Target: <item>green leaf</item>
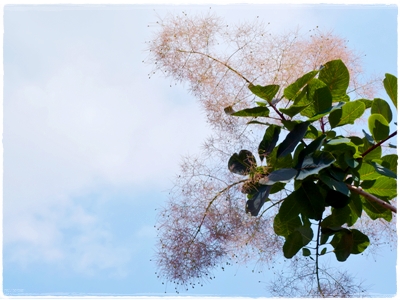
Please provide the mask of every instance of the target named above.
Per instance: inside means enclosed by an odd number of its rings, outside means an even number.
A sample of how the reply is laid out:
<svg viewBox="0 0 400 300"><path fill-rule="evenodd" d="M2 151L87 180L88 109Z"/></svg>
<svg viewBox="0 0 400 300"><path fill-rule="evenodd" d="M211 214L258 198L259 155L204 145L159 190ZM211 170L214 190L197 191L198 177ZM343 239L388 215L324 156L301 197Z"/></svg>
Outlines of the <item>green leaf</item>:
<svg viewBox="0 0 400 300"><path fill-rule="evenodd" d="M385 74L385 78L383 81L384 87L387 93L391 99L395 107L397 108L397 77L388 73Z"/></svg>
<svg viewBox="0 0 400 300"><path fill-rule="evenodd" d="M296 189L295 191L290 194L284 199L282 204L279 209L279 213L278 213L281 219L281 220L286 221L293 219L299 216L299 215L301 211L301 204L297 199L299 195L299 194Z"/></svg>
<svg viewBox="0 0 400 300"><path fill-rule="evenodd" d="M375 148L366 155L363 158L364 161L367 161L376 159L380 159L382 154L382 150L381 146L379 146ZM364 153L374 145L374 143L371 143L367 137L363 138L363 145L358 147L359 152Z"/></svg>
<svg viewBox="0 0 400 300"><path fill-rule="evenodd" d="M313 122L320 119L325 116L336 110L340 109L345 103L346 102L339 102L337 105L329 107L329 108L309 118L308 121Z"/></svg>
<svg viewBox="0 0 400 300"><path fill-rule="evenodd" d="M268 126L273 125L267 122L262 122L255 120L253 120L246 123L247 124L255 124Z"/></svg>
<svg viewBox="0 0 400 300"><path fill-rule="evenodd" d="M303 122L298 124L291 130L282 143L278 146L277 155L278 158L286 155L290 153L296 148L297 144L301 141L305 134L308 128L309 123L307 122Z"/></svg>
<svg viewBox="0 0 400 300"><path fill-rule="evenodd" d="M267 107L257 106L258 107L249 108L238 111L232 113L230 114L234 116L245 117L268 117L269 115L269 110Z"/></svg>
<svg viewBox="0 0 400 300"><path fill-rule="evenodd" d="M375 142L372 136L370 135L363 129L362 131L363 131L365 138L369 143L370 145L374 145L375 143Z"/></svg>
<svg viewBox="0 0 400 300"><path fill-rule="evenodd" d="M329 121L332 128L348 124L354 124L355 120L362 116L365 110L365 104L361 101L353 101L345 103L340 109L339 109L332 111L330 115L329 116Z"/></svg>
<svg viewBox="0 0 400 300"><path fill-rule="evenodd" d="M257 216L261 208L265 202L269 195L270 189L271 191L271 186L260 186L259 190L254 194L251 197L246 203L246 207L245 209L246 213L251 213L252 216Z"/></svg>
<svg viewBox="0 0 400 300"><path fill-rule="evenodd" d="M241 175L246 175L250 173L250 170L256 166L256 160L252 153L250 151L246 150L242 150L238 153L240 154L235 153L231 156L228 162L228 169L233 173Z"/></svg>
<svg viewBox="0 0 400 300"><path fill-rule="evenodd" d="M360 98L362 99L357 99L357 101L362 101L365 105L366 109L371 108L372 104L373 101L368 99Z"/></svg>
<svg viewBox="0 0 400 300"><path fill-rule="evenodd" d="M361 253L369 246L370 242L369 237L364 234L358 230L356 229L351 229L351 231L353 235L353 246L351 252L351 254L357 254Z"/></svg>
<svg viewBox="0 0 400 300"><path fill-rule="evenodd" d="M362 206L367 215L373 220L375 220L379 218L383 218L385 220L389 222L392 220L392 213L389 209L385 208L370 200L364 197L360 197L362 204Z"/></svg>
<svg viewBox="0 0 400 300"><path fill-rule="evenodd" d="M284 89L284 95L286 99L292 100L296 97L300 90L312 80L318 73L318 71L312 71L308 73L307 73L301 77Z"/></svg>
<svg viewBox="0 0 400 300"><path fill-rule="evenodd" d="M375 141L380 141L388 137L389 135L389 125L385 118L380 114L371 114L369 118L368 119L368 123L369 129Z"/></svg>
<svg viewBox="0 0 400 300"><path fill-rule="evenodd" d="M260 179L258 183L265 185L272 185L278 182L288 182L292 179L297 175L297 170L296 170L292 168L282 168L284 169L279 169L272 172L267 176Z"/></svg>
<svg viewBox="0 0 400 300"><path fill-rule="evenodd" d="M261 161L272 152L275 147L279 137L279 135L281 131L281 127L280 127L276 125L270 125L266 130L263 139L259 145L258 149L258 153Z"/></svg>
<svg viewBox="0 0 400 300"><path fill-rule="evenodd" d="M324 200L316 184L311 181L304 181L298 189L292 192L293 198L294 196L296 200L300 207L300 212L310 219L320 220L325 209Z"/></svg>
<svg viewBox="0 0 400 300"><path fill-rule="evenodd" d="M279 110L283 113L291 117L292 117L299 113L307 107L309 105L292 105L288 108L280 108Z"/></svg>
<svg viewBox="0 0 400 300"><path fill-rule="evenodd" d="M296 167L298 170L301 166L305 157L311 155L315 152L319 150L324 142L326 138L326 137L324 134L320 136L313 141L302 150L300 152L297 157L297 163ZM302 145L304 144L299 144ZM297 147L296 150L297 152Z"/></svg>
<svg viewBox="0 0 400 300"><path fill-rule="evenodd" d="M280 85L271 85L263 86L257 85L255 86L251 84L248 86L252 93L261 98L265 100L269 103L270 103L275 96L279 90Z"/></svg>
<svg viewBox="0 0 400 300"><path fill-rule="evenodd" d="M320 98L322 98L317 96L319 90L325 88L327 88L326 87L325 83L318 79L314 78L308 84L304 89L305 93L304 94L303 93L301 99L300 97L296 98L294 104L299 106L302 105L307 105L307 107L303 110L302 110L300 114L304 116L310 117L314 116L317 112L317 110L315 106L316 102L315 104L316 99ZM322 99L319 100L322 101Z"/></svg>
<svg viewBox="0 0 400 300"><path fill-rule="evenodd" d="M310 256L311 255L311 251L307 248L303 248L302 250L303 254L303 256Z"/></svg>
<svg viewBox="0 0 400 300"><path fill-rule="evenodd" d="M326 246L325 248L323 248L320 254L321 256L325 254L326 254L327 250Z"/></svg>
<svg viewBox="0 0 400 300"><path fill-rule="evenodd" d="M354 243L353 236L352 232L349 230L343 230L336 232L331 242L330 243L334 248L334 252L336 256L337 260L342 262L347 260L347 259L352 252Z"/></svg>
<svg viewBox="0 0 400 300"><path fill-rule="evenodd" d="M326 86L322 86L324 87L319 88L314 91L312 100L310 104L305 109L301 111L301 114L305 116L312 117L316 115L330 111L332 108L332 97L328 87Z"/></svg>
<svg viewBox="0 0 400 300"><path fill-rule="evenodd" d="M299 169L299 173L296 178L298 180L303 180L307 177L314 174L318 174L320 170L321 170L328 167L333 163L335 162L335 159L333 155L328 152L320 151L322 152L317 152L311 155L309 155L304 158L302 163Z"/></svg>
<svg viewBox="0 0 400 300"><path fill-rule="evenodd" d="M361 183L361 186L365 191L378 197L384 197L390 199L392 199L397 196L397 180L393 179L394 178L384 177L382 176L374 180L366 180Z"/></svg>
<svg viewBox="0 0 400 300"><path fill-rule="evenodd" d="M397 177L396 173L392 172L391 170L386 168L379 164L375 162L370 162L370 163L376 171L378 174L389 177L397 179Z"/></svg>
<svg viewBox="0 0 400 300"><path fill-rule="evenodd" d="M298 215L294 218L288 220L283 217L282 217L279 212L275 217L273 227L274 227L274 231L277 235L285 237L285 238L289 236L294 230L302 225L300 218Z"/></svg>
<svg viewBox="0 0 400 300"><path fill-rule="evenodd" d="M389 169L393 172L397 174L398 156L397 154L388 154L390 155L386 155L381 158L381 165Z"/></svg>
<svg viewBox="0 0 400 300"><path fill-rule="evenodd" d="M290 154L284 156L278 157L277 156L278 147L275 147L273 151L271 153L267 158L268 166L269 167L271 171L284 168L291 168L292 166L292 158L291 154Z"/></svg>
<svg viewBox="0 0 400 300"><path fill-rule="evenodd" d="M350 192L348 188L344 182L341 182L336 180L329 176L322 174L320 176L320 180L332 190L340 193L344 195L348 198L350 196ZM348 203L347 201L346 205Z"/></svg>
<svg viewBox="0 0 400 300"><path fill-rule="evenodd" d="M371 180L376 179L381 176L380 175L380 174L376 172L376 170L370 163L366 162L362 162L362 164L358 171L360 176L360 179L363 180Z"/></svg>
<svg viewBox="0 0 400 300"><path fill-rule="evenodd" d="M286 183L278 182L273 185L272 186L270 192L271 195L276 193L280 191L285 188Z"/></svg>
<svg viewBox="0 0 400 300"><path fill-rule="evenodd" d="M306 245L312 240L313 236L313 232L311 228L309 227L300 227L293 232L287 237L285 242L283 246L283 250L285 258L292 258L300 249Z"/></svg>
<svg viewBox="0 0 400 300"><path fill-rule="evenodd" d="M371 110L371 114L379 114L383 116L389 124L391 122L392 118L392 113L389 104L384 100L379 98L375 98L372 103Z"/></svg>
<svg viewBox="0 0 400 300"><path fill-rule="evenodd" d="M325 205L331 206L336 209L340 209L346 207L350 202L350 197L340 192L330 189L329 191L328 189L327 195L325 199Z"/></svg>
<svg viewBox="0 0 400 300"><path fill-rule="evenodd" d="M349 72L347 68L344 63L340 60L334 60L325 64L323 69L321 70L318 78L324 82L329 88L331 92L332 96L334 102L337 102L339 98L346 94L348 86L349 86L350 78Z"/></svg>
<svg viewBox="0 0 400 300"><path fill-rule="evenodd" d="M338 231L334 236L330 244L334 247L334 252L338 261L346 261L350 254L358 254L363 252L367 248L370 243L369 238L364 234L359 231L360 230L354 229L349 230L343 229L345 230Z"/></svg>

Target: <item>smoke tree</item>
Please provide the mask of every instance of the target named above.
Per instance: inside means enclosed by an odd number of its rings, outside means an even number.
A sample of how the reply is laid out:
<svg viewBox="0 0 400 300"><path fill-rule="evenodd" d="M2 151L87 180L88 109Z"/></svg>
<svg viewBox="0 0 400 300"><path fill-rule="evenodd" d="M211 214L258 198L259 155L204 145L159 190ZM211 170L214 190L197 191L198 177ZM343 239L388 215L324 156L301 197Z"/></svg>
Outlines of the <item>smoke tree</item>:
<svg viewBox="0 0 400 300"><path fill-rule="evenodd" d="M293 279L289 285L282 271L268 287L273 296L352 296L364 290L345 272L332 272L323 267L321 260L332 255L342 262L350 256L360 253L396 239L394 220L397 179L397 155L390 152L389 141L397 132L389 132L389 124L396 121L387 101L374 97L376 81L363 79L360 57L347 47L346 41L330 32L322 32L316 28L304 36L297 30L282 34L273 34L259 21L229 26L213 15L191 16L184 13L179 16L170 15L159 21L160 29L149 43L150 62L154 63L155 69L176 82L187 83L192 94L199 99L214 134L205 142L203 155L184 158L168 202L159 214L157 225L159 239L156 259L161 277L187 289L214 277L211 272L217 267L254 260L271 267L276 258L282 256L290 260L289 277ZM386 73L383 83L389 97L397 108L397 77ZM359 131L357 124L362 117L367 120L369 131Z"/></svg>

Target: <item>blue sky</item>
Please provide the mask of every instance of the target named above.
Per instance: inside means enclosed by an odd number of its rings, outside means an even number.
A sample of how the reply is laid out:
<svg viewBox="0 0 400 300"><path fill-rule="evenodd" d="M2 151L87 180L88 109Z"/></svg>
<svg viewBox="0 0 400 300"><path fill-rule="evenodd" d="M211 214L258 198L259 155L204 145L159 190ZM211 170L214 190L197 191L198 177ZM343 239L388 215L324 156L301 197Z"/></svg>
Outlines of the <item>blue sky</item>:
<svg viewBox="0 0 400 300"><path fill-rule="evenodd" d="M210 131L198 104L183 86L170 86L170 80L157 76L147 79L152 67L141 62L146 58L145 41L150 39L157 16L184 10L191 14L208 10L210 6L153 5L111 6L60 6L4 6L4 21L3 180L3 288L5 293L44 294L61 294L156 295L174 291L173 287L163 285L155 275L156 267L150 260L154 254L156 208L162 206L178 168L181 155L197 153ZM320 28L329 29L348 39L351 47L366 54L364 64L366 71L378 74L391 73L397 75L397 6L301 5L283 6L249 5L211 6L213 11L230 22L261 17L276 30L290 29L299 25L304 29ZM271 273L253 274L251 265L216 273L216 279L190 292L198 295L241 296L266 296L265 286ZM395 266L397 253L386 251L376 261L359 256L350 260L350 270L363 277L373 293L396 294Z"/></svg>

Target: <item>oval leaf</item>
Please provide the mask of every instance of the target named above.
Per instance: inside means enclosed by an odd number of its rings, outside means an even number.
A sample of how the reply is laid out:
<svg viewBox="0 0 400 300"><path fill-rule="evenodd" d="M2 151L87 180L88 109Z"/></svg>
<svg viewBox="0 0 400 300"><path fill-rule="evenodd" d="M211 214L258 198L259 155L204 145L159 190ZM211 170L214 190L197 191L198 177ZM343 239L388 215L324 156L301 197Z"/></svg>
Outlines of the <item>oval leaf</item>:
<svg viewBox="0 0 400 300"><path fill-rule="evenodd" d="M362 116L365 110L365 104L361 101L353 101L345 103L340 109L339 109L332 111L330 115L329 116L329 122L332 128L348 124L354 124L355 120Z"/></svg>
<svg viewBox="0 0 400 300"><path fill-rule="evenodd" d="M228 169L233 173L241 175L245 175L249 174L249 173L252 168L256 166L256 160L252 153L250 151L246 150L242 150L238 153L240 154L235 153L232 155L228 162Z"/></svg>
<svg viewBox="0 0 400 300"><path fill-rule="evenodd" d="M271 103L272 100L275 96L279 90L280 85L271 85L263 86L257 85L255 86L251 84L248 86L252 93L261 98L265 100L269 103Z"/></svg>
<svg viewBox="0 0 400 300"><path fill-rule="evenodd" d="M392 113L389 105L385 100L378 98L377 98L373 100L371 108L371 114L380 114L385 118L388 123L390 123L392 119Z"/></svg>
<svg viewBox="0 0 400 300"><path fill-rule="evenodd" d="M334 60L325 64L323 69L321 70L318 78L324 82L329 88L331 92L332 96L334 102L337 102L339 98L346 94L347 89L349 85L350 79L349 71L345 65L341 60Z"/></svg>
<svg viewBox="0 0 400 300"><path fill-rule="evenodd" d="M276 170L272 172L266 177L263 178L259 180L259 183L265 185L272 185L278 182L288 182L292 179L297 175L297 170L296 170L292 168L285 168L277 170Z"/></svg>
<svg viewBox="0 0 400 300"><path fill-rule="evenodd" d="M267 107L257 106L257 107L245 109L238 111L230 113L230 115L242 117L268 117L269 115L269 110Z"/></svg>
<svg viewBox="0 0 400 300"><path fill-rule="evenodd" d="M281 127L280 127L276 125L270 125L266 130L263 139L259 145L258 150L259 156L261 161L263 161L264 157L268 156L272 151L274 149L279 138L280 130L281 132Z"/></svg>
<svg viewBox="0 0 400 300"><path fill-rule="evenodd" d="M278 158L284 156L285 156L290 153L295 149L297 145L303 138L308 128L309 124L308 122L302 122L294 126L293 130L291 130L282 143L278 146L277 155Z"/></svg>
<svg viewBox="0 0 400 300"><path fill-rule="evenodd" d="M385 78L383 81L384 87L387 93L391 99L395 107L397 108L397 77L388 73L385 74Z"/></svg>
<svg viewBox="0 0 400 300"><path fill-rule="evenodd" d="M375 141L380 141L388 137L389 135L389 125L386 119L380 114L371 114L369 118L368 119L368 123L369 129Z"/></svg>

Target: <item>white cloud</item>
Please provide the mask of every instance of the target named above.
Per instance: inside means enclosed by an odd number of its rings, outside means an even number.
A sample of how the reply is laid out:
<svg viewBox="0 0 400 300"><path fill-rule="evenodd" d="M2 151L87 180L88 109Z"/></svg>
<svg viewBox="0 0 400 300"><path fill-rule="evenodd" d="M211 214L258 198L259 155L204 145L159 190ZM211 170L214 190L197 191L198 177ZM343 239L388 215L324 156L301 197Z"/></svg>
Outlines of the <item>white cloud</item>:
<svg viewBox="0 0 400 300"><path fill-rule="evenodd" d="M112 232L102 222L99 216L84 209L84 203L79 203L73 198L95 190L103 184L119 187L134 186L164 189L177 169L180 155L187 152L194 153L206 136L207 132L202 114L197 113L197 104L193 101L171 101L168 95L191 98L184 92L167 88L168 82L147 79L146 74L117 74L118 78L127 77L121 83L112 79L113 75L101 56L96 56L90 46L77 43L61 53L53 68L46 70L37 80L29 81L17 76L20 81L9 84L4 106L4 243L11 250L5 259L26 266L34 262L42 262L65 266L73 266L74 271L90 275L99 270L112 269L115 276L125 276L127 271L124 267L134 254L134 247L117 244Z"/></svg>

